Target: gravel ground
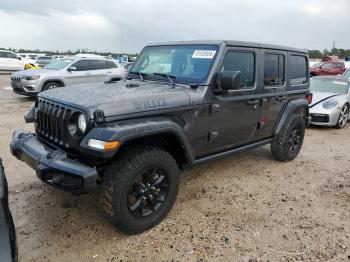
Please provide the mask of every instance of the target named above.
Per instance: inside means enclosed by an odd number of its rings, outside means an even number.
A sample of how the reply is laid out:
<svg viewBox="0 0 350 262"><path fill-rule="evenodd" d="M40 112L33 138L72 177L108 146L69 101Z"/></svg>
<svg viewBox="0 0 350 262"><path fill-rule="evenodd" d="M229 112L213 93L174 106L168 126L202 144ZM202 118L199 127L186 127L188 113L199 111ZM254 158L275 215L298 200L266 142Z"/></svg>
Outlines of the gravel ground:
<svg viewBox="0 0 350 262"><path fill-rule="evenodd" d="M283 163L273 160L268 147L263 147L223 160L213 162L183 173L178 199L171 212L163 222L154 228L142 234L134 236L127 236L114 229L96 209L96 193L78 197L56 190L44 184L37 179L33 170L10 155L9 144L13 130L18 127L33 130L32 124L24 124L23 113L34 100L13 94L9 88L9 76L0 74L0 155L3 159L10 190L10 205L14 218L17 231L20 261L350 261L350 125L341 130L313 127L307 130L303 148L297 159L289 163Z"/></svg>

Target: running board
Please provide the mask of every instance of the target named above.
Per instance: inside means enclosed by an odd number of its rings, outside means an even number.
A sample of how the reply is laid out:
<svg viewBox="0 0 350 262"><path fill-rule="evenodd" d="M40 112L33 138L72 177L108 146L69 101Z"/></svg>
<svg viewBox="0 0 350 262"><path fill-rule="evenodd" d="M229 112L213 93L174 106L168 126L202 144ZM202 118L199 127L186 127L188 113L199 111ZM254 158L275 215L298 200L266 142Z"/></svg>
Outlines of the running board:
<svg viewBox="0 0 350 262"><path fill-rule="evenodd" d="M255 148L271 143L273 140L273 138L269 138L269 139L262 140L254 143L236 148L226 151L222 152L212 155L200 158L194 161L193 166L199 165L209 161L220 159L228 156L236 154Z"/></svg>

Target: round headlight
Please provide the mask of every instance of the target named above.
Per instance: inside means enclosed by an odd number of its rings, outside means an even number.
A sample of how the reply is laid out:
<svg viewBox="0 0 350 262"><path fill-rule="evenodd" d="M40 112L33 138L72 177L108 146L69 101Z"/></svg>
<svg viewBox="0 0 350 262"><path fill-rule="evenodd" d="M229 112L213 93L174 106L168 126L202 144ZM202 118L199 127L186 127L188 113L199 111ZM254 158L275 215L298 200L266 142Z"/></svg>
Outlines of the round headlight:
<svg viewBox="0 0 350 262"><path fill-rule="evenodd" d="M78 126L81 133L83 134L85 133L87 124L85 116L82 114L80 114L78 118Z"/></svg>

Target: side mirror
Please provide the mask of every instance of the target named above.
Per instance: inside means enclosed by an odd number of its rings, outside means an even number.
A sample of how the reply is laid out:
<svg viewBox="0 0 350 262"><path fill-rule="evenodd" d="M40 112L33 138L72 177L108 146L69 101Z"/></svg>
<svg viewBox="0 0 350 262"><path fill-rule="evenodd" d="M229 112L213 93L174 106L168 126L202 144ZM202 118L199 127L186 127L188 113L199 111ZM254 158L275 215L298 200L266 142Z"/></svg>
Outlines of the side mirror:
<svg viewBox="0 0 350 262"><path fill-rule="evenodd" d="M241 72L239 71L224 71L220 73L219 72L218 81L218 87L219 89L228 91L229 90L237 90L241 88Z"/></svg>
<svg viewBox="0 0 350 262"><path fill-rule="evenodd" d="M22 60L22 59L19 55L17 58L18 60Z"/></svg>
<svg viewBox="0 0 350 262"><path fill-rule="evenodd" d="M69 72L73 71L77 71L77 68L73 66L70 67L66 70Z"/></svg>

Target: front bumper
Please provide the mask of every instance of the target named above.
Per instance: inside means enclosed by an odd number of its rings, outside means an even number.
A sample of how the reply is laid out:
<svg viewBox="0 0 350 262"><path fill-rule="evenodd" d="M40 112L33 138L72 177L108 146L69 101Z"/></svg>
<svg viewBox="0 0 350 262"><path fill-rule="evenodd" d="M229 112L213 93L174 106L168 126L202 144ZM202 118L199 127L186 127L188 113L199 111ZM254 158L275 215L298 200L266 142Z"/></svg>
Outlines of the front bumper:
<svg viewBox="0 0 350 262"><path fill-rule="evenodd" d="M12 141L10 145L11 153L18 159L26 163L35 170L38 177L43 181L59 189L76 194L86 193L95 188L97 179L97 173L96 168L88 166L74 159L69 158L63 151L50 148L38 140L36 136L30 133L26 133L23 129L18 129L13 133Z"/></svg>
<svg viewBox="0 0 350 262"><path fill-rule="evenodd" d="M12 81L11 84L11 86L14 92L21 95L33 96L37 96L37 95L39 92L39 81L37 80L21 80L18 82Z"/></svg>
<svg viewBox="0 0 350 262"><path fill-rule="evenodd" d="M314 125L331 126L336 126L339 118L340 110L342 110L337 108L333 109L322 109L318 108L312 109L314 108L310 108L310 112L311 120L310 124Z"/></svg>

